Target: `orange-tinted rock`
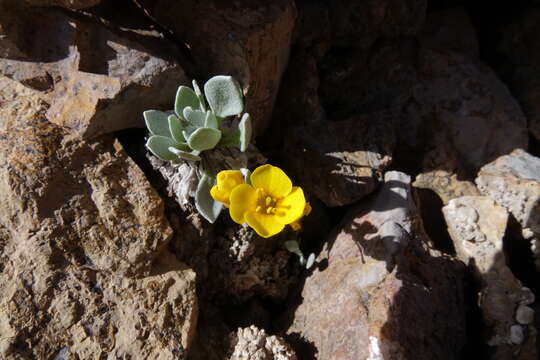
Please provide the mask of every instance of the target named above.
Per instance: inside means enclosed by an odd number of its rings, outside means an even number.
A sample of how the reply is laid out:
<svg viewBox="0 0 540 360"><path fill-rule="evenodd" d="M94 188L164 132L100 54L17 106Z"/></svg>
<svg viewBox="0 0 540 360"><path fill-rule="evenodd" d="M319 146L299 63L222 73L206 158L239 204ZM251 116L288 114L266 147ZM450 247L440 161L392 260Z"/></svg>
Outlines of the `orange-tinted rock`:
<svg viewBox="0 0 540 360"><path fill-rule="evenodd" d="M120 29L100 23L90 17L63 12L56 9L32 8L21 11L8 11L0 14L0 73L20 82L26 86L48 94L47 102L51 105L47 113L48 120L68 129L70 133L85 138L90 138L103 134L131 127L144 127L143 111L151 108L171 109L177 87L189 81L175 59L177 53L172 45L155 32Z"/></svg>

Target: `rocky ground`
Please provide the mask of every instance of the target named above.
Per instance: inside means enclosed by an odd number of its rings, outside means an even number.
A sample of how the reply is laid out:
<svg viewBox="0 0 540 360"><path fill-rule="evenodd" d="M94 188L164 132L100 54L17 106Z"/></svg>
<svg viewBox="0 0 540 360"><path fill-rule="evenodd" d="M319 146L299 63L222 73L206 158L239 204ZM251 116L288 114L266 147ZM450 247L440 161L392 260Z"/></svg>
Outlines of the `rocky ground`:
<svg viewBox="0 0 540 360"><path fill-rule="evenodd" d="M182 0L0 0L0 359L127 359L252 360L538 359L538 301L540 287L540 2L533 0L507 2L443 0L295 0ZM305 219L298 239L304 253L316 253L315 265L307 271L282 244L296 235L290 230L265 240L248 228L234 223L224 214L212 225L200 216L181 190L185 168L165 164L146 152L143 110L171 108L177 87L218 74L231 74L241 83L256 135L251 166L267 161L282 168L304 189L314 211Z"/></svg>

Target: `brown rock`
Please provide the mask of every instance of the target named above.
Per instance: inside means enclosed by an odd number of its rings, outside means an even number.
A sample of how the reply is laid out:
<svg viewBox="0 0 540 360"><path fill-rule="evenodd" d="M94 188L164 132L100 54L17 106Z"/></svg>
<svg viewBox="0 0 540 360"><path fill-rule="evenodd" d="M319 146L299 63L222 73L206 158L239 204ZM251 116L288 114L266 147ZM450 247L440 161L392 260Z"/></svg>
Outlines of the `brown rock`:
<svg viewBox="0 0 540 360"><path fill-rule="evenodd" d="M19 11L3 12L0 16L0 43L2 47L0 54L0 73L20 82L28 87L48 93L50 106L47 115L49 120L70 130L73 134L87 138L131 127L144 127L142 112L151 108L171 109L177 87L187 81L185 74L174 59L177 55L172 45L154 32L138 32L127 29L120 29L97 22L89 17L68 13L55 9L36 8Z"/></svg>
<svg viewBox="0 0 540 360"><path fill-rule="evenodd" d="M517 12L509 24L500 27L501 31L501 41L497 49L504 57L497 68L520 103L528 120L530 133L540 141L540 80L537 74L540 70L540 47L536 37L540 30L540 6L527 6L525 11Z"/></svg>
<svg viewBox="0 0 540 360"><path fill-rule="evenodd" d="M70 9L79 9L91 7L99 4L103 0L23 0L23 2L31 6L38 6L42 7L47 6L55 6L62 7Z"/></svg>
<svg viewBox="0 0 540 360"><path fill-rule="evenodd" d="M474 58L479 56L479 48L478 41L475 30L469 15L465 9L461 7L452 8L431 12L427 15L424 28L418 37L423 47L439 50L444 52L450 50L459 53L468 55Z"/></svg>
<svg viewBox="0 0 540 360"><path fill-rule="evenodd" d="M33 96L25 87L21 97L15 92L23 86L3 76L0 80L0 98L11 99L6 103L2 103L2 112L8 115L15 113L13 117L3 119L0 141L0 176L3 180L0 196L4 205L0 210L0 214L9 228L24 233L45 235L55 237L55 248L65 251L71 262L82 262L93 268L128 274L141 274L147 271L152 260L169 240L172 232L163 215L163 203L141 171L125 153L119 143L109 136L91 143L63 138L67 134L56 125L48 123L43 116L47 106L40 94L34 91ZM13 91L15 96L9 95Z"/></svg>
<svg viewBox="0 0 540 360"><path fill-rule="evenodd" d="M232 75L243 86L246 99L246 111L251 114L256 134L261 134L269 124L280 81L289 57L289 51L296 14L293 0L264 1L242 0L238 1L202 2L193 0L177 2L162 0L139 0L145 9L161 24L172 30L177 37L188 44L200 74L208 78L214 75L223 74Z"/></svg>
<svg viewBox="0 0 540 360"><path fill-rule="evenodd" d="M306 280L301 294L302 302L297 309L291 309L294 318L286 333L292 338L299 338L312 350L311 357L318 359L434 359L455 359L465 341L461 275L462 267L453 261L425 249L423 243L428 241L423 233L410 191L410 179L404 173L386 172L385 183L373 200L354 210L348 218L329 239L317 260L318 266ZM298 356L307 354L297 350Z"/></svg>
<svg viewBox="0 0 540 360"><path fill-rule="evenodd" d="M403 1L389 0L369 2L352 2L344 0L338 0L332 2L329 8L331 21L335 39L339 45L347 45L358 46L366 48L373 44L378 37L395 37L415 34L421 30L423 25L427 6L427 0L413 0Z"/></svg>
<svg viewBox="0 0 540 360"><path fill-rule="evenodd" d="M427 147L437 150L442 138L455 153L455 157L471 179L482 165L517 148L528 148L528 136L525 117L506 87L489 68L467 55L418 47L415 42L406 40L397 42L383 41L371 51L355 50L330 51L321 62L320 99L330 119L342 119L358 113L369 113L392 107L403 107L402 116L398 117L396 158L401 156L400 163L407 162L418 168L423 161L423 154Z"/></svg>
<svg viewBox="0 0 540 360"><path fill-rule="evenodd" d="M449 173L443 170L434 171L420 174L417 176L413 185L418 188L433 190L441 199L444 204L447 204L452 199L463 196L471 196L480 195L480 193L472 182L460 180L456 174Z"/></svg>
<svg viewBox="0 0 540 360"><path fill-rule="evenodd" d="M445 133L441 132L435 134L429 145L425 150L423 165L423 172L418 175L413 184L416 188L427 189L436 193L445 205L452 199L463 196L472 195L470 196L481 195L473 182L467 179L467 174L460 161L457 155L457 151L451 143Z"/></svg>
<svg viewBox="0 0 540 360"><path fill-rule="evenodd" d="M6 77L0 76L0 202L0 257L1 261L0 286L0 358L95 358L112 354L119 358L132 357L177 359L186 357L196 327L197 307L194 272L163 250L173 233L164 215L163 203L140 170L112 137L106 136L89 143L67 137L64 130L46 120L45 115L48 106L45 95Z"/></svg>
<svg viewBox="0 0 540 360"><path fill-rule="evenodd" d="M7 257L0 280L1 299L0 306L8 311L0 312L1 327L0 332L0 356L7 359L30 358L74 358L89 359L112 354L120 358L171 359L185 359L196 328L197 308L194 273L168 254L159 260L166 265L156 264L158 273L139 279L124 278L113 273L97 271L66 263L58 264L62 259L47 242L54 239L43 236L29 239L20 236L8 241L1 254Z"/></svg>
<svg viewBox="0 0 540 360"><path fill-rule="evenodd" d="M345 121L331 122L302 127L293 128L286 140L285 154L289 154L287 158L291 172L305 188L316 196L328 206L340 206L350 204L360 199L375 190L380 174L390 163L394 140L392 112L385 112L356 117Z"/></svg>
<svg viewBox="0 0 540 360"><path fill-rule="evenodd" d="M444 215L459 258L471 266L481 285L479 303L489 335L486 341L489 345L495 348L492 359L507 359L512 358L513 354L520 353L520 359L536 359L536 330L533 325L527 326L528 321L521 317L522 313L534 311L528 307L531 293L529 289L523 287L520 281L516 279L507 265L503 248L503 239L506 229L508 214L504 208L494 203L489 197L477 196L464 196L450 201L448 205L443 208ZM516 319L523 320L521 325Z"/></svg>
<svg viewBox="0 0 540 360"><path fill-rule="evenodd" d="M474 172L486 163L517 148L526 148L528 143L526 128L526 120L519 106L512 97L507 89L488 68L476 61L455 53L442 53L430 50L422 50L420 54L420 83L413 88L413 95L406 107L410 122L401 123L400 133L411 134L413 141L421 128L432 127L428 133L432 139L438 139L436 134L441 132L454 149L462 167L470 173Z"/></svg>

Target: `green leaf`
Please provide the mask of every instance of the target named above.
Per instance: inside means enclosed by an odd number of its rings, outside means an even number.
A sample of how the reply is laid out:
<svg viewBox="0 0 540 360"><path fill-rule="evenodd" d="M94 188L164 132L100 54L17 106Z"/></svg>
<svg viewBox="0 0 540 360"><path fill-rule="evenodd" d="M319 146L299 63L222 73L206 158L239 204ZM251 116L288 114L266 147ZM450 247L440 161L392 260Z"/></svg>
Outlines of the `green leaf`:
<svg viewBox="0 0 540 360"><path fill-rule="evenodd" d="M289 252L297 254L301 257L302 253L299 247L299 246L298 242L294 240L289 240L291 241L286 241L284 244L285 247Z"/></svg>
<svg viewBox="0 0 540 360"><path fill-rule="evenodd" d="M156 156L163 160L168 161L176 160L177 156L173 153L169 151L169 147L174 147L178 144L172 139L164 136L154 135L149 138L146 144L147 148Z"/></svg>
<svg viewBox="0 0 540 360"><path fill-rule="evenodd" d="M221 131L215 129L209 128L200 128L196 130L189 136L188 143L191 148L198 151L202 151L212 149L216 146L221 138Z"/></svg>
<svg viewBox="0 0 540 360"><path fill-rule="evenodd" d="M162 136L171 137L171 134L169 130L168 122L168 118L169 114L165 112L156 110L148 110L143 112L143 116L145 120L146 125L152 135L158 135Z"/></svg>
<svg viewBox="0 0 540 360"><path fill-rule="evenodd" d="M195 204L198 211L201 215L211 223L214 223L223 208L223 203L216 201L211 197L210 192L211 187L215 184L215 179L205 174L204 174L200 180L196 191L195 200Z"/></svg>
<svg viewBox="0 0 540 360"><path fill-rule="evenodd" d="M183 135L183 130L184 126L181 121L177 116L173 114L168 117L168 120L169 130L174 140L179 143L183 143L186 141Z"/></svg>
<svg viewBox="0 0 540 360"><path fill-rule="evenodd" d="M240 138L240 150L244 153L247 149L251 140L252 134L251 116L247 113L246 112L242 117L242 118L239 124Z"/></svg>
<svg viewBox="0 0 540 360"><path fill-rule="evenodd" d="M211 78L204 84L204 91L209 105L216 116L224 118L230 116L239 114L244 110L242 90L240 86L232 77L220 75Z"/></svg>
<svg viewBox="0 0 540 360"><path fill-rule="evenodd" d="M183 113L184 117L188 123L189 126L197 127L204 127L205 122L206 118L206 113L200 110L194 110L194 109L190 107L186 107Z"/></svg>
<svg viewBox="0 0 540 360"><path fill-rule="evenodd" d="M176 156L181 158L185 160L195 161L199 161L202 159L195 152L191 152L183 151L173 147L169 147L168 150L176 155Z"/></svg>
<svg viewBox="0 0 540 360"><path fill-rule="evenodd" d="M221 131L223 134L221 139L219 143L219 147L240 147L240 131L238 130L225 130L225 129Z"/></svg>
<svg viewBox="0 0 540 360"><path fill-rule="evenodd" d="M180 86L177 91L176 95L175 104L175 111L178 116L182 118L184 109L189 106L194 109L200 108L200 103L198 98L196 94L193 90L188 87L184 86Z"/></svg>
<svg viewBox="0 0 540 360"><path fill-rule="evenodd" d="M308 258L306 262L306 269L308 269L314 264L315 260L315 254L313 253L311 253Z"/></svg>
<svg viewBox="0 0 540 360"><path fill-rule="evenodd" d="M214 113L212 111L208 111L207 110L206 115L204 126L208 128L213 128L219 130L219 125L218 120Z"/></svg>
<svg viewBox="0 0 540 360"><path fill-rule="evenodd" d="M194 91L197 96L200 103L200 110L202 111L206 111L206 104L204 96L197 83L196 80L193 80L192 83Z"/></svg>

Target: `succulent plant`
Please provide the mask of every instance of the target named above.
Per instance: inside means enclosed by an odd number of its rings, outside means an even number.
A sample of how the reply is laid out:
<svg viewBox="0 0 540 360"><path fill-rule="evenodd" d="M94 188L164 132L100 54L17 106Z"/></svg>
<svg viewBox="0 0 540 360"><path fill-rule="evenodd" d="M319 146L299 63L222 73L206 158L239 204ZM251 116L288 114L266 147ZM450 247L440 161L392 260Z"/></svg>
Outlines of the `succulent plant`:
<svg viewBox="0 0 540 360"><path fill-rule="evenodd" d="M250 142L252 134L251 118L248 113L243 113L244 107L242 90L239 84L230 76L219 75L211 78L204 85L204 95L201 91L196 81L192 81L193 89L186 86L180 86L177 91L173 111L146 110L143 114L147 126L151 134L147 141L146 146L153 154L165 161L176 161L180 159L193 162L200 161L202 152L222 147L239 147L242 152L246 151ZM195 198L195 204L199 212L210 222L214 222L221 210L221 206L216 204L209 194L210 189L215 183L215 177L205 169L199 168L201 174ZM229 117L242 115L236 129L226 128L223 124L223 120Z"/></svg>
<svg viewBox="0 0 540 360"><path fill-rule="evenodd" d="M300 250L298 241L294 240L289 240L284 243L285 248L290 252L295 254L299 257L299 261L301 265L306 267L306 269L308 269L314 264L315 260L315 254L313 253L310 254L307 259L304 256L303 252Z"/></svg>

